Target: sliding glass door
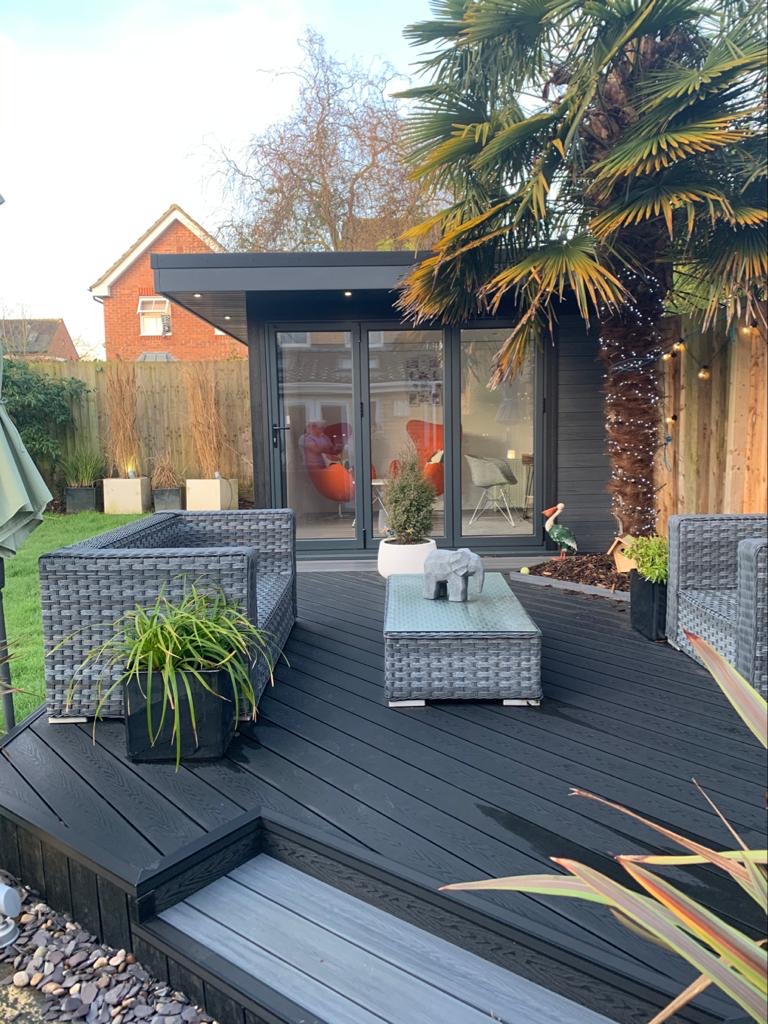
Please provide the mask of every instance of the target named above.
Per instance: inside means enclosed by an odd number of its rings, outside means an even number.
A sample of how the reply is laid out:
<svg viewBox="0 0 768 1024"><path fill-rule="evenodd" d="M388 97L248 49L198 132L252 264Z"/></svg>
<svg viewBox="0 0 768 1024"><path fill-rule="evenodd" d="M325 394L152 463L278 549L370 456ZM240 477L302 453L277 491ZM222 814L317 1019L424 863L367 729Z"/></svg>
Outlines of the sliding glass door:
<svg viewBox="0 0 768 1024"><path fill-rule="evenodd" d="M360 445L357 388L356 346L352 330L287 331L279 330L275 334L278 415L273 425L273 448L279 458L285 504L296 511L297 540L356 542L359 538L356 498Z"/></svg>
<svg viewBox="0 0 768 1024"><path fill-rule="evenodd" d="M388 480L397 475L399 466L404 458L415 456L436 492L433 536L440 539L445 533L444 496L445 487L444 380L445 366L443 332L439 330L368 330L368 377L370 412L371 480L372 534L378 540L386 530L386 513L383 502L383 494Z"/></svg>
<svg viewBox="0 0 768 1024"><path fill-rule="evenodd" d="M457 520L458 531L464 539L530 537L534 531L534 497L536 378L536 362L534 353L530 352L516 377L492 390L488 386L495 356L509 334L509 328L461 329L459 342L460 390L460 451L458 455L460 478L460 496Z"/></svg>
<svg viewBox="0 0 768 1024"><path fill-rule="evenodd" d="M432 534L441 544L504 550L517 539L522 544L541 534L536 507L539 432L536 427L541 382L537 380L539 359L532 353L514 379L491 391L488 387L495 355L509 334L508 328L422 329L355 323L308 329L277 326L271 331L271 407L274 494L296 512L297 538L304 549L375 548L387 529L385 498L387 483L396 477L404 458L415 457L436 492Z"/></svg>

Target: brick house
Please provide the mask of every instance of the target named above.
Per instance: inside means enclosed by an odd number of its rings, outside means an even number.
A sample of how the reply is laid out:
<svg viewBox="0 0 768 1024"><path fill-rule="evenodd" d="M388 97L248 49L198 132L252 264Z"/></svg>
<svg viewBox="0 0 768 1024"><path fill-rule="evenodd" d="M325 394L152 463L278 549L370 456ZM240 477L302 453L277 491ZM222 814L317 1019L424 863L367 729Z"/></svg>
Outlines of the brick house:
<svg viewBox="0 0 768 1024"><path fill-rule="evenodd" d="M48 360L57 361L77 361L79 357L65 323L62 318L44 319L18 318L20 319L0 319L0 347L5 355L18 359L32 361Z"/></svg>
<svg viewBox="0 0 768 1024"><path fill-rule="evenodd" d="M242 344L179 305L155 293L151 257L155 253L211 254L223 251L217 240L175 203L90 287L93 297L103 304L106 358L140 361L206 360L247 357L247 350Z"/></svg>

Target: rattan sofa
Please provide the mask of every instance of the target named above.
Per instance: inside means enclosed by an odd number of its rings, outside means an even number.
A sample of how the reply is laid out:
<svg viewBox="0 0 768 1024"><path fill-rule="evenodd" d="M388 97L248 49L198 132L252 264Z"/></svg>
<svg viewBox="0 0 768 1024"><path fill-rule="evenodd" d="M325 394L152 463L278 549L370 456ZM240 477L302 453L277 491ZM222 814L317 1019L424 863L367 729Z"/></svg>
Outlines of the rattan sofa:
<svg viewBox="0 0 768 1024"><path fill-rule="evenodd" d="M71 687L73 676L88 652L111 635L111 623L124 611L153 602L162 588L171 599L179 597L190 583L219 588L231 599L240 602L251 620L268 633L275 657L280 653L296 617L295 521L291 509L160 513L41 557L39 562L46 666L47 709L51 720L93 717L106 681L117 676L120 666L108 671L96 661L78 675L77 687ZM118 686L100 711L105 718L123 716L122 692ZM253 665L252 682L259 697L269 678L268 664L261 658Z"/></svg>
<svg viewBox="0 0 768 1024"><path fill-rule="evenodd" d="M765 515L688 515L671 517L669 523L669 573L666 632L669 643L695 658L684 631L688 630L701 636L710 643L765 696L768 691L768 519Z"/></svg>

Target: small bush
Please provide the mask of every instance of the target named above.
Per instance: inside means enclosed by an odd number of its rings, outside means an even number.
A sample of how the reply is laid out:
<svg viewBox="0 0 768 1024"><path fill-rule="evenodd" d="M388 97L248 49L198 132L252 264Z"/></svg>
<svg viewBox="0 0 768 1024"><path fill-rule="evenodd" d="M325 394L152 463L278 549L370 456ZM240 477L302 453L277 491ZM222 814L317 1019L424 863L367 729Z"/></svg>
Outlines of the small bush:
<svg viewBox="0 0 768 1024"><path fill-rule="evenodd" d="M102 476L104 463L101 453L96 450L83 446L74 449L70 455L61 459L61 466L67 487L90 487Z"/></svg>
<svg viewBox="0 0 768 1024"><path fill-rule="evenodd" d="M639 575L650 582L665 584L668 579L668 543L665 537L658 536L633 538L625 551L625 555L636 562Z"/></svg>
<svg viewBox="0 0 768 1024"><path fill-rule="evenodd" d="M383 496L383 501L388 517L388 531L397 544L419 544L427 540L432 530L432 514L436 493L433 487L424 477L421 466L415 455L410 454L402 459L397 477L388 483Z"/></svg>
<svg viewBox="0 0 768 1024"><path fill-rule="evenodd" d="M73 378L56 378L35 370L26 362L6 359L4 364L3 383L3 397L9 414L33 460L39 465L54 467L61 457L61 438L66 430L73 427L72 403L85 395L87 389L83 381Z"/></svg>
<svg viewBox="0 0 768 1024"><path fill-rule="evenodd" d="M151 477L151 485L153 489L173 489L180 487L180 477L175 468L169 450L165 449L155 459Z"/></svg>

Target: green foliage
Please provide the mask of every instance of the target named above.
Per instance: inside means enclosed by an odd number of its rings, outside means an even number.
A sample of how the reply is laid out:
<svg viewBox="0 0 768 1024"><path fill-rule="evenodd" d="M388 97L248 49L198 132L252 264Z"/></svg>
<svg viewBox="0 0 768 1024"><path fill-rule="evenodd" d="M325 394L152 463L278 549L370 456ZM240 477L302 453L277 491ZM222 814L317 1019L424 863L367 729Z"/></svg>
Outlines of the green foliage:
<svg viewBox="0 0 768 1024"><path fill-rule="evenodd" d="M121 668L120 676L105 688L96 711L96 720L113 690L124 684L138 687L147 698L147 726L151 744L155 744L168 717L172 720L177 767L181 756L181 712L179 693L187 696L191 728L197 741L197 720L194 695L199 686L215 694L202 672L222 671L232 684L235 720L241 718L241 704L255 720L258 701L250 680L250 668L258 658L265 658L272 673L274 665L272 645L265 632L255 626L237 603L229 601L220 590L203 590L192 584L182 598L172 602L162 591L151 606L144 608L139 606L121 615L113 624L110 638L90 651L80 666L70 689L70 697L77 686L80 673L94 663L102 664L105 676L115 667ZM152 697L152 688L159 684L162 688L159 713Z"/></svg>
<svg viewBox="0 0 768 1024"><path fill-rule="evenodd" d="M3 378L3 395L9 415L17 428L30 455L37 462L55 464L61 456L61 434L73 426L72 403L82 397L87 391L85 383L74 378L55 378L36 370L24 361L6 360Z"/></svg>
<svg viewBox="0 0 768 1024"><path fill-rule="evenodd" d="M103 475L104 461L100 452L85 446L78 446L67 456L63 457L60 461L67 487L86 487L91 486Z"/></svg>
<svg viewBox="0 0 768 1024"><path fill-rule="evenodd" d="M636 562L639 575L650 582L665 584L668 579L668 543L665 537L658 536L633 538L624 552L626 556Z"/></svg>
<svg viewBox="0 0 768 1024"><path fill-rule="evenodd" d="M610 0L586 6L580 0L448 1L434 5L435 17L405 30L412 43L425 51L421 69L426 83L404 93L413 103L407 134L415 176L458 199L408 234L413 239L438 227L442 235L432 254L408 276L401 305L410 315L461 320L493 308L508 293L521 310L515 328L499 356L496 381L520 367L520 350L552 328L564 288L575 294L582 316L606 322L628 305L649 298L709 323L721 307L728 315L760 318L766 290L766 47L765 4L760 0L725 4L716 10L691 0Z"/></svg>
<svg viewBox="0 0 768 1024"><path fill-rule="evenodd" d="M409 453L401 461L398 475L387 485L383 497L383 503L387 512L389 533L397 544L419 544L427 540L432 530L432 514L436 494L434 489L424 476L420 462L413 454Z"/></svg>
<svg viewBox="0 0 768 1024"><path fill-rule="evenodd" d="M579 789L572 790L572 795L591 800L631 818L683 849L684 853L621 855L615 858L635 886L628 887L586 865L566 858L552 857L553 862L569 874L516 876L443 886L448 890L498 890L567 897L604 905L625 927L684 959L697 970L698 977L652 1020L657 1024L665 1022L713 983L732 999L755 1021L764 1022L768 987L768 959L763 945L669 883L656 869L660 867L689 867L703 864L722 872L757 904L763 920L768 906L768 850L750 850L706 793L695 783L698 790L726 827L739 848L723 851L711 849L619 804ZM755 689L706 642L688 632L689 641L743 721L767 749L768 705Z"/></svg>

